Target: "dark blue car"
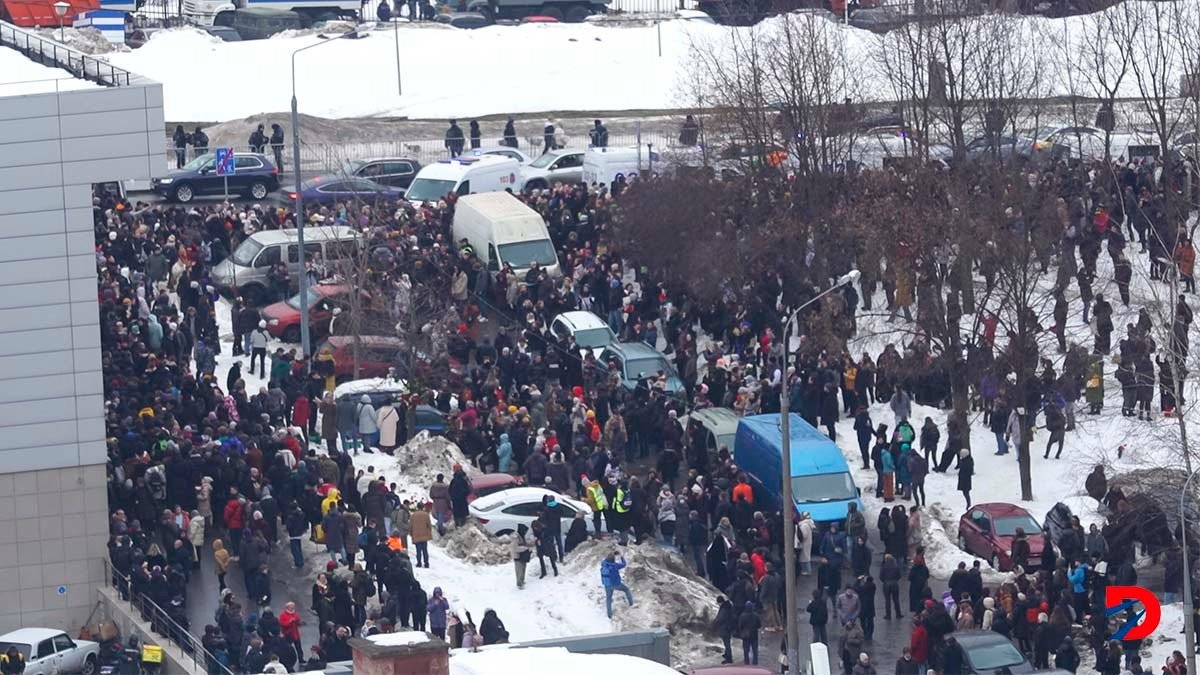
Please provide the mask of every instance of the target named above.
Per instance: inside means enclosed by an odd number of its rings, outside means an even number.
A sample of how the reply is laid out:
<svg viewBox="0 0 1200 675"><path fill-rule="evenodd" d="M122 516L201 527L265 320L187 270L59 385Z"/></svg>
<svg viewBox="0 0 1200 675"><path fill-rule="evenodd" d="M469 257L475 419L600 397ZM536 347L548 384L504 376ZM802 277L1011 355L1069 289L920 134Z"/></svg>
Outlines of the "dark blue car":
<svg viewBox="0 0 1200 675"><path fill-rule="evenodd" d="M360 200L367 202L374 202L380 200L397 200L403 197L405 193L404 189L380 184L368 179L335 175L327 175L313 178L301 184L301 194L305 202L316 203L331 203ZM297 192L288 192L289 199L293 201L297 199Z"/></svg>
<svg viewBox="0 0 1200 675"><path fill-rule="evenodd" d="M279 189L278 169L261 153L234 153L235 171L234 175L222 176L216 173L215 153L208 153L197 157L180 169L169 172L166 177L152 180L152 190L167 199L183 203L191 202L196 196L229 194L240 195L256 200L265 199L269 193Z"/></svg>

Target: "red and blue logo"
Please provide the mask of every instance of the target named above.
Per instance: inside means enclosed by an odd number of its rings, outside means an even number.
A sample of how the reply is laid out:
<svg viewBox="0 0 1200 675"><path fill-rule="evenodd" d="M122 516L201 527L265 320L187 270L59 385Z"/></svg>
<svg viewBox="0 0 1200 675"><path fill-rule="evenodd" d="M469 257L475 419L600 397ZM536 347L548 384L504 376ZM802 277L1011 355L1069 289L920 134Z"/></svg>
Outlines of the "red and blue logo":
<svg viewBox="0 0 1200 675"><path fill-rule="evenodd" d="M1115 640L1138 640L1147 637L1158 627L1161 617L1161 606L1156 596L1146 588L1135 586L1106 586L1105 593L1106 617L1112 617L1123 612L1128 612L1127 620L1110 637ZM1141 605L1141 610L1136 610L1137 605Z"/></svg>

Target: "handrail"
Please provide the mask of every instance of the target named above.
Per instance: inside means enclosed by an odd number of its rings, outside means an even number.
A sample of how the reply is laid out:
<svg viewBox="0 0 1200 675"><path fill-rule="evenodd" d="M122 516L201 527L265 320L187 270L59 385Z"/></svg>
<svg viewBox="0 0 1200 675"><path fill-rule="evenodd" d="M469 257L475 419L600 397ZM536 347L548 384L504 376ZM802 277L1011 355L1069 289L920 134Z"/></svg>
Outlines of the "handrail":
<svg viewBox="0 0 1200 675"><path fill-rule="evenodd" d="M131 579L117 570L108 557L104 557L103 561L111 586L116 589L121 600L129 604L131 612L136 611L143 617L149 616L152 631L178 647L185 656L191 655L194 667L212 675L234 675L231 669L220 661L204 647L201 640L177 623L156 603L144 594L133 596ZM167 629L165 634L157 628L161 626Z"/></svg>
<svg viewBox="0 0 1200 675"><path fill-rule="evenodd" d="M106 86L118 87L131 85L138 76L100 59L18 27L8 22L0 21L0 45L7 46L20 51L33 60L43 64L63 68L77 77Z"/></svg>

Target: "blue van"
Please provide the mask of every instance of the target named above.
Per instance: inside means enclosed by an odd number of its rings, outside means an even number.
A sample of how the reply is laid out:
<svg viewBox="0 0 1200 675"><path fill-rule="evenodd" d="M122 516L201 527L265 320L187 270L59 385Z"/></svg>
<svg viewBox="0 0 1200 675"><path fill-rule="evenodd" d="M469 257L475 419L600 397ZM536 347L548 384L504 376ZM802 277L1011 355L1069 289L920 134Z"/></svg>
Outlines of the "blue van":
<svg viewBox="0 0 1200 675"><path fill-rule="evenodd" d="M790 472L795 509L800 512L808 511L816 523L844 522L850 503L855 503L860 512L864 509L847 463L836 444L793 412L789 417L791 450ZM734 460L740 469L748 474L755 496L756 507L761 504L778 507L781 503L780 460L782 453L781 417L778 413L743 417L738 424L734 446Z"/></svg>

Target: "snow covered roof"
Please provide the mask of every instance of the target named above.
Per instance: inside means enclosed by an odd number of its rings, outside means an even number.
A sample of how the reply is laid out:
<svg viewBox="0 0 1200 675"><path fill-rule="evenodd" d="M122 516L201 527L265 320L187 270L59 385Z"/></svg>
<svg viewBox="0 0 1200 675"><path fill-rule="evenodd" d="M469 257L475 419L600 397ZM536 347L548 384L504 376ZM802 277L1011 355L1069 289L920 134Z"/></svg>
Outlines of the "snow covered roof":
<svg viewBox="0 0 1200 675"><path fill-rule="evenodd" d="M624 675L679 675L673 668L633 656L606 654L578 654L569 652L564 648L514 648L505 650L474 653L458 653L450 659L450 675L524 675L535 672L564 673L620 673Z"/></svg>
<svg viewBox="0 0 1200 675"><path fill-rule="evenodd" d="M29 59L18 51L5 47L0 47L0 97L50 93L60 91L97 88L96 84L76 78L66 70L44 66Z"/></svg>
<svg viewBox="0 0 1200 675"><path fill-rule="evenodd" d="M373 643L380 646L406 646L425 643L430 640L430 636L424 632L418 631L403 631L405 632L383 633L370 636L366 638Z"/></svg>

